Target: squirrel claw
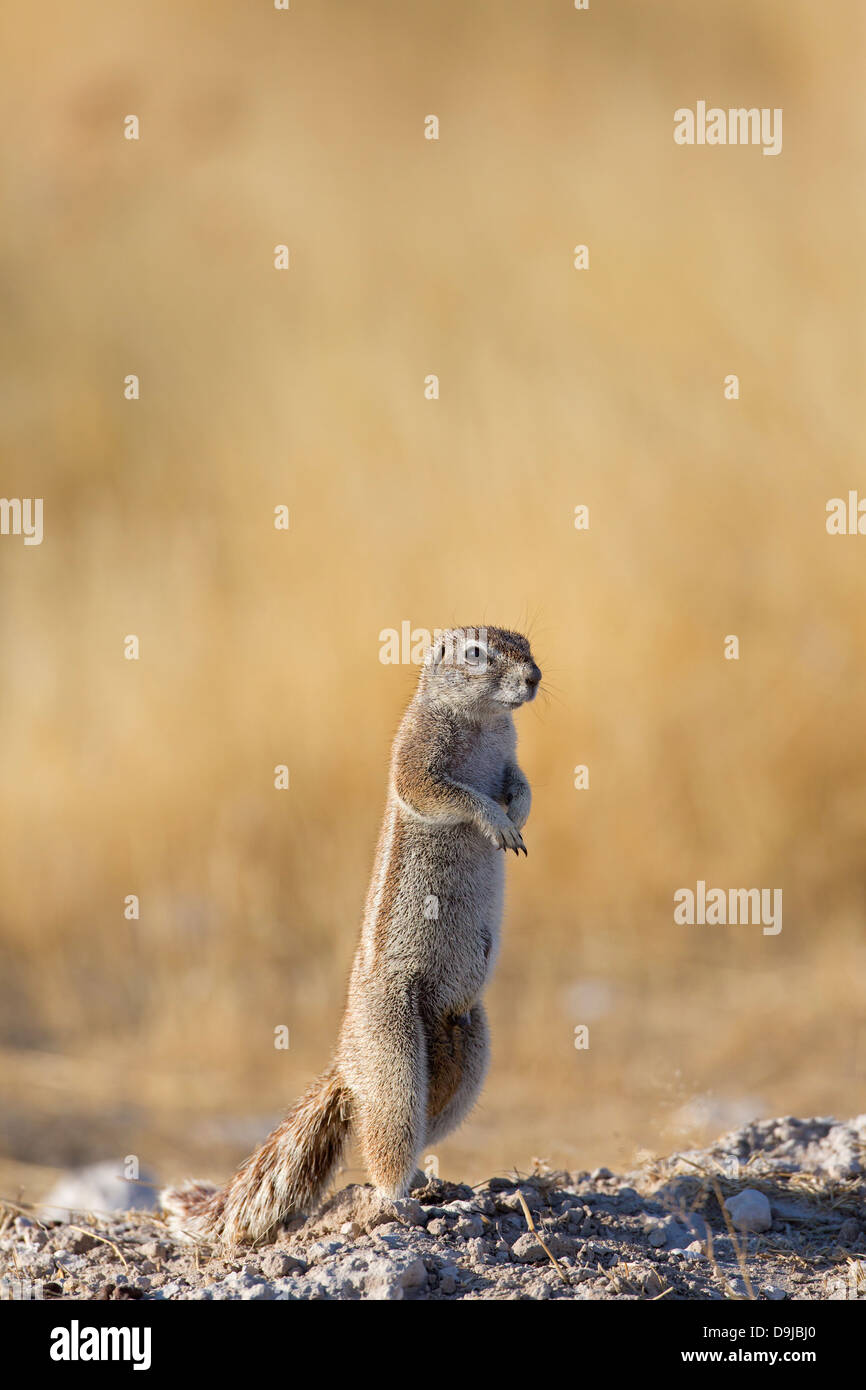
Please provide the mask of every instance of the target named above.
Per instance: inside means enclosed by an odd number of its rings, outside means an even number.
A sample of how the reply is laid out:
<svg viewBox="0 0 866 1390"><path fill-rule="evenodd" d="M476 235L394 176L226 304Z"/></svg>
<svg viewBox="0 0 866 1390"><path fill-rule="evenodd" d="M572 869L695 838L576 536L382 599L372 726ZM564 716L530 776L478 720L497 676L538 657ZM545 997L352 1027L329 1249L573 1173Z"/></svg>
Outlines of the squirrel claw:
<svg viewBox="0 0 866 1390"><path fill-rule="evenodd" d="M521 849L526 852L519 829L512 823L506 820L503 824L497 825L486 830L487 835L491 842L496 848L506 852L510 849L517 855Z"/></svg>

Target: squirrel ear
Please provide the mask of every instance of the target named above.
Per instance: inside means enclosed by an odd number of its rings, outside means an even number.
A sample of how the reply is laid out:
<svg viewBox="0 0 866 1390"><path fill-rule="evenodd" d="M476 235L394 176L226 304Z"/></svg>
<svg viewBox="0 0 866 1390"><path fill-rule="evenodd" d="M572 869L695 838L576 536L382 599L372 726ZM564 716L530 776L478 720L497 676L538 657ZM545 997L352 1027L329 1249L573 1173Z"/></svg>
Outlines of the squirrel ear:
<svg viewBox="0 0 866 1390"><path fill-rule="evenodd" d="M427 664L430 668L435 670L441 663L444 659L446 651L446 645L444 640L439 639L433 642L429 649L427 657Z"/></svg>

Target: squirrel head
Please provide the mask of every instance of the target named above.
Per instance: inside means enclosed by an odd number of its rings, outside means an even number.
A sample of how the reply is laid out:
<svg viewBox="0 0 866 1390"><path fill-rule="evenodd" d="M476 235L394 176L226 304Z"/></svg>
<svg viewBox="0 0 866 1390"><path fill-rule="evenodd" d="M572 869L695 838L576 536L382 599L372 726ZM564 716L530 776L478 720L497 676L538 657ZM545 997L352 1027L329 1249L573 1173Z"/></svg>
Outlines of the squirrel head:
<svg viewBox="0 0 866 1390"><path fill-rule="evenodd" d="M511 711L535 698L542 674L532 655L529 642L523 635L495 627L460 627L436 632L421 671L421 682L426 696L481 719Z"/></svg>

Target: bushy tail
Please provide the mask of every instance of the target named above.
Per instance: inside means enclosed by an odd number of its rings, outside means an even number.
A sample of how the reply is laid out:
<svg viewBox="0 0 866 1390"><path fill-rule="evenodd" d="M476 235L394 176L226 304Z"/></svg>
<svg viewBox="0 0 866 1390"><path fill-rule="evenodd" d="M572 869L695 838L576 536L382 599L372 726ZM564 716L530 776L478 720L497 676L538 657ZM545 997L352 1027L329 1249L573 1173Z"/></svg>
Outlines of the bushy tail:
<svg viewBox="0 0 866 1390"><path fill-rule="evenodd" d="M350 1123L350 1096L333 1066L310 1086L264 1143L248 1158L223 1189L192 1182L164 1190L160 1199L172 1229L187 1236L228 1243L261 1241L283 1222L314 1203L331 1176L346 1141Z"/></svg>

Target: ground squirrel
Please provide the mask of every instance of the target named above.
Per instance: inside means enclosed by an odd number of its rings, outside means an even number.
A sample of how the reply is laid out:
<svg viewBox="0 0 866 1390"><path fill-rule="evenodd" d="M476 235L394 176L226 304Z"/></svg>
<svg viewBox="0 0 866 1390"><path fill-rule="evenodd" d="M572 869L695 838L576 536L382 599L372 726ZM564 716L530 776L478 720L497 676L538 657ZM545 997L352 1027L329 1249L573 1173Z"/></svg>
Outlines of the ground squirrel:
<svg viewBox="0 0 866 1390"><path fill-rule="evenodd" d="M488 1023L480 1000L497 952L504 884L503 850L526 851L520 832L530 812L531 790L516 761L513 710L534 698L542 676L525 637L499 628L456 628L435 635L421 669L417 690L403 718L393 744L387 801L335 1060L222 1190L194 1182L163 1192L161 1201L176 1231L229 1243L259 1240L315 1201L329 1181L353 1126L373 1182L384 1198L406 1196L422 1147L438 1141L458 1125L478 1097L488 1063Z"/></svg>

